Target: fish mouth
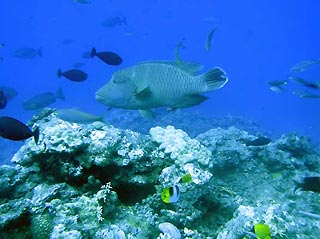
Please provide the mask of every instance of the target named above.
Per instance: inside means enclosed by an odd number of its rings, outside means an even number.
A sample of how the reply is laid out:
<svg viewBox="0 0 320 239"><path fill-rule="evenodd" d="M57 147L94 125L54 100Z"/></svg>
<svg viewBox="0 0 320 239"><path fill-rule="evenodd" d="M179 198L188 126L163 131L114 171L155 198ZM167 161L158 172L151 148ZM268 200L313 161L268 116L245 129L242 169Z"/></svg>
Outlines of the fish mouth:
<svg viewBox="0 0 320 239"><path fill-rule="evenodd" d="M105 103L106 102L106 98L105 95L102 94L98 92L96 92L95 97L95 98L98 102Z"/></svg>

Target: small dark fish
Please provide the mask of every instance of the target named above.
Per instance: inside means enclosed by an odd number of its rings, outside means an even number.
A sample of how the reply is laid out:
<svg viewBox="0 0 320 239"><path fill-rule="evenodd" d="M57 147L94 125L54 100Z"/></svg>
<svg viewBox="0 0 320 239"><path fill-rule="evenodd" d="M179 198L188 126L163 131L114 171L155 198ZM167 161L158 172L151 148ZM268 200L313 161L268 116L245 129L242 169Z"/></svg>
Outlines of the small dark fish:
<svg viewBox="0 0 320 239"><path fill-rule="evenodd" d="M101 25L105 27L112 28L117 27L115 26L127 25L127 21L126 17L118 16L111 16L109 17L102 22Z"/></svg>
<svg viewBox="0 0 320 239"><path fill-rule="evenodd" d="M4 58L0 56L0 61L4 61Z"/></svg>
<svg viewBox="0 0 320 239"><path fill-rule="evenodd" d="M271 141L272 140L268 138L263 136L259 136L257 139L250 141L246 143L246 146L263 146L269 144Z"/></svg>
<svg viewBox="0 0 320 239"><path fill-rule="evenodd" d="M5 44L4 43L0 43L0 48L5 47Z"/></svg>
<svg viewBox="0 0 320 239"><path fill-rule="evenodd" d="M0 91L2 91L7 100L11 100L17 96L17 91L14 90L14 89L7 87L0 87Z"/></svg>
<svg viewBox="0 0 320 239"><path fill-rule="evenodd" d="M96 49L94 48L92 48L91 53L91 57L97 56L100 59L107 64L112 65L120 65L122 62L123 61L121 57L117 54L113 52L96 52Z"/></svg>
<svg viewBox="0 0 320 239"><path fill-rule="evenodd" d="M296 189L299 188L304 191L311 191L320 193L320 177L318 176L315 176L311 177L305 177L303 178L303 182L299 183L297 183L297 185Z"/></svg>
<svg viewBox="0 0 320 239"><path fill-rule="evenodd" d="M40 94L37 95L27 100L23 103L23 108L26 110L38 110L46 107L56 102L56 99L66 100L64 96L61 88L59 88L56 94L55 94L51 92L47 92Z"/></svg>
<svg viewBox="0 0 320 239"><path fill-rule="evenodd" d="M27 139L31 137L34 137L35 142L38 143L39 135L39 128L37 127L32 131L24 124L21 122L11 117L9 117L3 116L5 117L0 117L0 136L7 139L17 141L19 141Z"/></svg>
<svg viewBox="0 0 320 239"><path fill-rule="evenodd" d="M86 80L88 76L86 73L78 69L73 69L63 72L59 69L57 73L58 77L64 76L66 78L72 81L77 82L81 82Z"/></svg>
<svg viewBox="0 0 320 239"><path fill-rule="evenodd" d="M37 57L37 56L42 57L42 48L37 49L33 48L22 48L20 49L19 49L14 52L14 56L18 58L25 59L33 59Z"/></svg>
<svg viewBox="0 0 320 239"><path fill-rule="evenodd" d="M4 92L0 90L0 109L4 109L6 107L7 103L7 98L5 96Z"/></svg>

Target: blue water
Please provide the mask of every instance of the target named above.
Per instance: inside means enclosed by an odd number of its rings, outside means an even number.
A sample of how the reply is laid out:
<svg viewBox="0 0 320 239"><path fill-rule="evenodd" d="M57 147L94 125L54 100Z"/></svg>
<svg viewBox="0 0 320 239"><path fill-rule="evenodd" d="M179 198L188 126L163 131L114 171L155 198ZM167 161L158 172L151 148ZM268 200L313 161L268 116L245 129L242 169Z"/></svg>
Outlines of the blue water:
<svg viewBox="0 0 320 239"><path fill-rule="evenodd" d="M206 70L216 65L222 67L229 75L229 83L223 88L215 92L208 93L209 100L190 110L201 111L204 115L225 116L241 116L257 122L263 130L277 134L293 132L311 137L314 143L320 143L319 135L320 131L320 99L302 99L291 93L293 89L304 88L290 81L284 92L280 94L270 91L267 81L285 80L291 67L300 61L320 58L320 22L319 17L320 1L314 0L299 1L295 0L270 0L258 1L254 0L232 1L215 0L209 1L200 0L196 1L186 0L144 0L132 1L92 0L92 4L82 4L67 0L44 1L40 0L1 0L0 5L0 43L4 43L5 47L0 48L0 55L3 59L0 63L0 86L12 87L18 92L18 96L8 103L7 107L0 111L1 116L11 116L26 122L35 114L22 108L22 101L37 94L49 91L54 92L61 86L67 100L63 102L58 100L52 107L62 108L75 107L96 114L102 114L107 107L95 101L95 91L109 80L113 72L141 61L152 60L175 60L174 47L184 38L185 49L180 51L182 59L203 64ZM94 47L101 51L113 51L121 55L124 61L120 66L109 66L96 59L83 59L82 54ZM89 77L85 82L77 83L56 77L57 69L69 70L76 61L86 63L81 69L88 73ZM30 60L13 57L13 51L24 47L42 48L43 56ZM118 16L127 18L127 24L110 28L100 25L107 17ZM320 67L317 65L300 75L311 81L320 80ZM213 27L218 27L212 39L212 51L206 52L205 47L206 36ZM1 140L2 148L10 144Z"/></svg>

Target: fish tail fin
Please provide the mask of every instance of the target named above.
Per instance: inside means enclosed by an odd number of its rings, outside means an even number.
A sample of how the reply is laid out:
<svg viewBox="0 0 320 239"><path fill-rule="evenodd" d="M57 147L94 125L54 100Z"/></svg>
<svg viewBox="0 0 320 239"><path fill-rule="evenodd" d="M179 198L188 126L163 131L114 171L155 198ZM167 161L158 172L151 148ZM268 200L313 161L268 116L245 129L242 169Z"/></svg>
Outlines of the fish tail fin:
<svg viewBox="0 0 320 239"><path fill-rule="evenodd" d="M64 101L65 101L65 97L63 93L62 88L59 88L56 93L56 98L60 99Z"/></svg>
<svg viewBox="0 0 320 239"><path fill-rule="evenodd" d="M37 52L37 55L40 57L42 57L42 47L40 47Z"/></svg>
<svg viewBox="0 0 320 239"><path fill-rule="evenodd" d="M39 128L37 125L33 132L33 136L36 143L37 144L38 144L39 138Z"/></svg>
<svg viewBox="0 0 320 239"><path fill-rule="evenodd" d="M62 75L62 72L59 68L57 72L57 76L59 79Z"/></svg>
<svg viewBox="0 0 320 239"><path fill-rule="evenodd" d="M204 92L206 92L218 89L223 87L228 81L228 79L224 70L223 70L219 67L215 67L204 74L200 76L204 78L204 80L206 84Z"/></svg>
<svg viewBox="0 0 320 239"><path fill-rule="evenodd" d="M90 56L92 58L97 55L95 54L97 53L95 48L94 47L91 49Z"/></svg>

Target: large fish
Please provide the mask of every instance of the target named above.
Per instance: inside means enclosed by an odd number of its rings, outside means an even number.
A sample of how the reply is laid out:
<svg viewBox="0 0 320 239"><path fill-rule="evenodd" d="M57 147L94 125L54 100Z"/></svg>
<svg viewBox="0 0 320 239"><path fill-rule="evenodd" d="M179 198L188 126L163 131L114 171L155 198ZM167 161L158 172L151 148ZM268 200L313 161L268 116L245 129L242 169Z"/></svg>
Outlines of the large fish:
<svg viewBox="0 0 320 239"><path fill-rule="evenodd" d="M200 104L208 98L200 94L222 88L228 81L226 74L221 68L216 67L201 75L198 74L202 66L194 63L186 62L179 64L175 62L157 61L149 61L140 63L131 67L120 70L114 73L110 81L102 87L96 93L96 97L97 101L110 107L118 108L139 110L145 116L150 115L150 108L168 107L173 109L189 107Z"/></svg>

